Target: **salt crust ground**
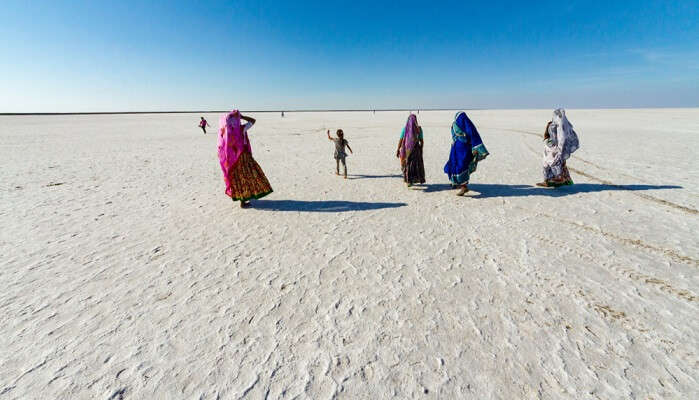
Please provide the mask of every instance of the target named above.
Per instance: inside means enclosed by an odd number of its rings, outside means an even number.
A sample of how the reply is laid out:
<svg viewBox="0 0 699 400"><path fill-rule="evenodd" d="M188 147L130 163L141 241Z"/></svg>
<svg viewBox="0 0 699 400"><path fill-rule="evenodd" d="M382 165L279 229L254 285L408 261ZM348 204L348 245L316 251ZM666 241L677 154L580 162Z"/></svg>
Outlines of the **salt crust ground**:
<svg viewBox="0 0 699 400"><path fill-rule="evenodd" d="M67 116L0 117L0 283L0 399L225 399L544 398L699 398L699 217L699 109L667 110L569 110L568 114L580 136L582 148L569 162L576 185L556 190L531 187L540 177L541 134L551 110L469 112L492 155L478 167L468 198L456 198L441 170L449 151L452 112L422 112L419 117L426 134L425 159L428 185L408 190L399 179L394 147L407 113L316 113L260 114L251 134L255 156L266 172L276 192L243 211L224 196L214 134L203 136L196 126L199 115ZM332 145L324 137L325 128L343 128L356 154L348 158L351 179L343 180L333 175Z"/></svg>

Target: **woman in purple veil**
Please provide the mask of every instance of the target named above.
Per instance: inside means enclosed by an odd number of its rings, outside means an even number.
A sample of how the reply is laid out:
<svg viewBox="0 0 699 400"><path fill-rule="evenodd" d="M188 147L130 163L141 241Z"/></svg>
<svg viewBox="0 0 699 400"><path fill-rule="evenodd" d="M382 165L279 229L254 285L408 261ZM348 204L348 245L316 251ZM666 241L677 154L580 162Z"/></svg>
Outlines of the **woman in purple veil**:
<svg viewBox="0 0 699 400"><path fill-rule="evenodd" d="M414 184L420 184L425 183L425 175L423 157L422 153L424 141L422 128L418 124L416 116L411 113L401 134L396 155L400 160L404 181L409 188Z"/></svg>

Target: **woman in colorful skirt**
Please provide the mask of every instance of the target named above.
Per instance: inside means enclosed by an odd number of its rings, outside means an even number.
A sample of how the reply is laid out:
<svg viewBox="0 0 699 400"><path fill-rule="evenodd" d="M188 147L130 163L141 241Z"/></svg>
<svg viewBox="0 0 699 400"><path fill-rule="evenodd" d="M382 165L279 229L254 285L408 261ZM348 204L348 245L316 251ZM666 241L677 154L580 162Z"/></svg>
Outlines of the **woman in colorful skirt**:
<svg viewBox="0 0 699 400"><path fill-rule="evenodd" d="M465 112L458 112L451 127L452 143L449 159L444 168L444 172L447 174L453 188L460 188L457 196L463 196L468 190L468 185L470 177L476 170L478 162L484 160L489 154L475 126L467 116Z"/></svg>
<svg viewBox="0 0 699 400"><path fill-rule="evenodd" d="M424 142L422 129L418 124L416 116L411 113L401 134L396 155L400 160L404 181L409 188L414 184L420 184L425 183L425 175L423 157L422 153Z"/></svg>
<svg viewBox="0 0 699 400"><path fill-rule="evenodd" d="M553 119L547 125L544 137L543 172L544 181L536 184L537 186L548 187L556 187L573 184L570 174L566 165L566 161L579 147L579 139L571 124L566 117L564 109L556 109L553 114Z"/></svg>
<svg viewBox="0 0 699 400"><path fill-rule="evenodd" d="M249 207L251 199L260 199L273 191L264 173L253 157L247 132L255 122L254 118L243 116L237 109L227 114L221 116L218 143L218 153L226 187L225 193L235 201L240 201L241 208ZM247 122L241 126L241 119Z"/></svg>

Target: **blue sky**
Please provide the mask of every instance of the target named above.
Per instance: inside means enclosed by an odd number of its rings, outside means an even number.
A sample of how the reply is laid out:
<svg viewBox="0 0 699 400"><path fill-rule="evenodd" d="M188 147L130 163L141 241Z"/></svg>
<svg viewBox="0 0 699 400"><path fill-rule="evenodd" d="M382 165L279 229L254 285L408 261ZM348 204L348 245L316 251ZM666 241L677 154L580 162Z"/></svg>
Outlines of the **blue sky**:
<svg viewBox="0 0 699 400"><path fill-rule="evenodd" d="M404 2L322 1L266 2L244 1L26 1L4 0L0 14L0 84L0 112L36 112L243 109L438 108L670 107L699 106L699 1L510 1Z"/></svg>

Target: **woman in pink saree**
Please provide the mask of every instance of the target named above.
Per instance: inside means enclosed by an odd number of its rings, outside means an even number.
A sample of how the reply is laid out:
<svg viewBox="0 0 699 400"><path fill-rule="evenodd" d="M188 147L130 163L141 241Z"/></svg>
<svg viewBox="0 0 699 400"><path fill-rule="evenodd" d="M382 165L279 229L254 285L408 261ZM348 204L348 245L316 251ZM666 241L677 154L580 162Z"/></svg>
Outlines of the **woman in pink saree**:
<svg viewBox="0 0 699 400"><path fill-rule="evenodd" d="M241 208L249 207L251 199L258 199L267 195L273 191L270 184L261 168L253 158L247 131L252 127L256 120L250 117L244 116L236 109L229 113L221 116L218 143L218 153L226 187L225 193L234 201L240 201ZM241 119L246 121L245 125L241 125Z"/></svg>

